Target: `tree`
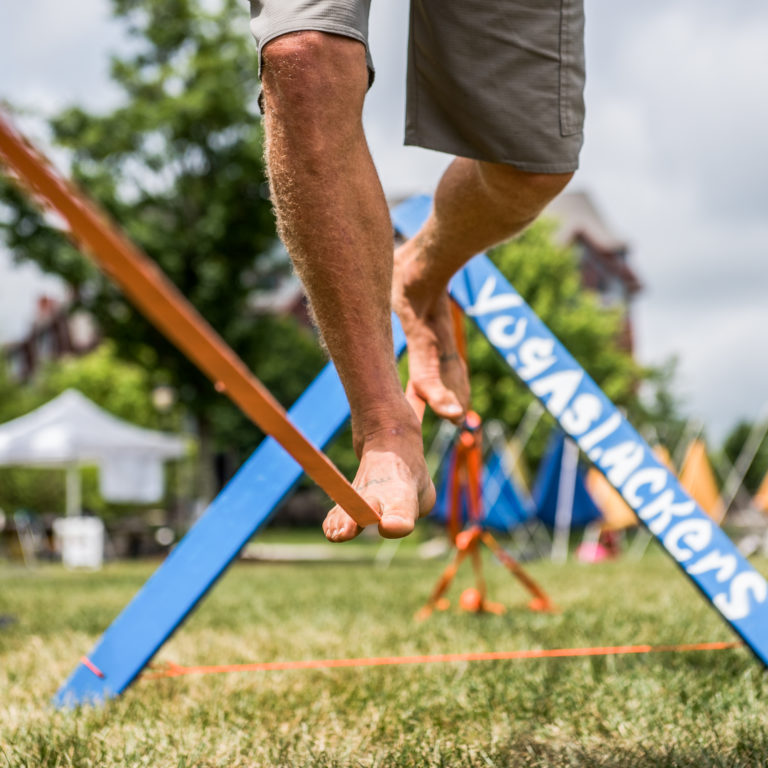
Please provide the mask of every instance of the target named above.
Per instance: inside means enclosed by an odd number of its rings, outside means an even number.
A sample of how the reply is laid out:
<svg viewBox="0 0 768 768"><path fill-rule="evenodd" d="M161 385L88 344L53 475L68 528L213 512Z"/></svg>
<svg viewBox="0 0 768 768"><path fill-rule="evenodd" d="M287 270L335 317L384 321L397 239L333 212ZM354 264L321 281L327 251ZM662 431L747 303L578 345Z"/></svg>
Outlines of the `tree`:
<svg viewBox="0 0 768 768"><path fill-rule="evenodd" d="M284 403L294 400L324 361L311 332L290 320L254 316L249 303L255 290L270 287L289 266L277 248L264 167L261 124L257 102L257 52L247 30L247 14L240 0L112 0L114 16L124 21L136 43L128 54L112 60L112 77L125 95L122 105L107 114L93 114L74 106L49 120L53 142L69 152L73 178L114 217L133 240L149 254L211 324ZM210 383L179 353L131 308L120 292L43 218L17 191L6 185L0 193L8 212L3 218L6 242L17 260L32 260L48 272L62 276L72 287L76 302L95 317L104 335L113 341L118 356L152 370L152 383L170 385L197 420L204 458L215 448L234 452L239 459L259 441L259 433L223 397L215 393ZM213 493L209 482L202 495Z"/></svg>
<svg viewBox="0 0 768 768"><path fill-rule="evenodd" d="M677 367L677 358L672 358L659 367L648 370L648 375L640 389L640 401L637 415L638 423L645 427L653 441L657 441L668 448L672 454L676 452L682 441L686 436L690 420L683 415L683 405L679 397L673 390L673 383Z"/></svg>

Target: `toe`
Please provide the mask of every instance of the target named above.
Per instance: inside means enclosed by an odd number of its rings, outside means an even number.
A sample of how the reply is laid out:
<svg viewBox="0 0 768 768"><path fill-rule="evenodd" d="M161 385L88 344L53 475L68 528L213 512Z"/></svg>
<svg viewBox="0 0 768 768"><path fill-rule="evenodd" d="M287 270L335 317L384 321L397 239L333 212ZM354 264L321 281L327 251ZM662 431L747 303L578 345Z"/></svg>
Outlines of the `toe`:
<svg viewBox="0 0 768 768"><path fill-rule="evenodd" d="M434 484L429 477L426 487L419 493L419 517L426 517L432 510L436 502L436 490Z"/></svg>
<svg viewBox="0 0 768 768"><path fill-rule="evenodd" d="M408 494L404 497L389 499L386 505L382 505L382 516L378 526L380 535L385 538L401 538L410 534L414 529L416 520L420 517L420 505L416 498Z"/></svg>
<svg viewBox="0 0 768 768"><path fill-rule="evenodd" d="M335 506L327 515L323 523L323 531L327 539L332 542L342 542L351 540L360 534L363 530L341 507Z"/></svg>
<svg viewBox="0 0 768 768"><path fill-rule="evenodd" d="M462 422L465 416L465 411L456 395L440 382L433 381L427 382L416 382L414 384L414 390L430 407L439 417L452 421L458 424Z"/></svg>
<svg viewBox="0 0 768 768"><path fill-rule="evenodd" d="M405 512L401 512L397 510L393 510L392 512L388 512L383 515L378 527L380 535L384 538L394 539L407 536L414 530L415 522L413 516Z"/></svg>

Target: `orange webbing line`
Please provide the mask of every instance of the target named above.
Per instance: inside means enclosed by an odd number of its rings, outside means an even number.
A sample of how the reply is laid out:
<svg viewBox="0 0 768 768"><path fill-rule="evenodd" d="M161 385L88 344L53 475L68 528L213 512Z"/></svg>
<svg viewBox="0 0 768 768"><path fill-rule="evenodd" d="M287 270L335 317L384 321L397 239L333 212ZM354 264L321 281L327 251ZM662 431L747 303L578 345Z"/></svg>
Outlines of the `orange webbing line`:
<svg viewBox="0 0 768 768"><path fill-rule="evenodd" d="M468 461L468 454L471 449L465 438L466 431L462 430L457 441L451 479L451 505L448 523L449 535L454 543L462 528L461 514L463 490L468 494L467 502L470 520L475 520L479 511L477 507L479 503L479 496L473 496L473 487L469 475L472 469ZM452 324L457 353L466 366L467 364L467 353L462 311L455 302L451 300L450 304ZM465 421L469 419L470 414L466 413ZM471 444L475 444L473 435Z"/></svg>
<svg viewBox="0 0 768 768"><path fill-rule="evenodd" d="M87 199L53 169L44 157L31 147L0 113L0 156L14 173L20 183L64 218L72 236L81 241L102 269L117 283L143 314L215 383L217 391L224 392L263 431L274 438L302 467L309 476L362 526L376 522L380 517L352 487L331 461L311 443L289 420L284 410L268 391L151 260L133 244Z"/></svg>
<svg viewBox="0 0 768 768"><path fill-rule="evenodd" d="M158 668L141 676L144 680L191 675L218 674L231 672L270 671L386 666L463 662L518 660L626 655L662 652L680 652L734 649L744 646L741 642L729 641L670 645L629 645L585 648L539 649L512 651L461 653L407 656L313 660L185 667L170 663L166 668Z"/></svg>

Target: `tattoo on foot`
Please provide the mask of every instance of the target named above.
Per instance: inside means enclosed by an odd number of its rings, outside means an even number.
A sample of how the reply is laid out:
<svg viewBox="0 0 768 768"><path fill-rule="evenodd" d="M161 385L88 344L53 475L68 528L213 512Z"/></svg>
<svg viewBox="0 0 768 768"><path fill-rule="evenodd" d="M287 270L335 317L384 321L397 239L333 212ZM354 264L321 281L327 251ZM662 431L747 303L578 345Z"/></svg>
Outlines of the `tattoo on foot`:
<svg viewBox="0 0 768 768"><path fill-rule="evenodd" d="M355 490L361 491L373 485L384 484L392 481L392 478L388 477L382 478L372 479L361 485L354 485Z"/></svg>

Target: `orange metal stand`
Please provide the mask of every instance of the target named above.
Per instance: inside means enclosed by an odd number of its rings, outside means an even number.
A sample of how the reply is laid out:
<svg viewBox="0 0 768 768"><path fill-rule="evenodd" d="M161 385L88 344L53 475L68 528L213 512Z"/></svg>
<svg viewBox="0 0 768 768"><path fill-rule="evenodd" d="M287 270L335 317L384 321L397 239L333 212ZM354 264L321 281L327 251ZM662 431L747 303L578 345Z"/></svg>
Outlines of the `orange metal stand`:
<svg viewBox="0 0 768 768"><path fill-rule="evenodd" d="M444 610L450 607L445 595L464 560L469 556L472 561L476 586L465 590L460 597L459 604L462 609L472 612L503 613L504 607L487 599L487 588L482 568L482 553L479 545L484 544L507 569L534 596L528 606L529 610L553 612L557 610L548 596L516 560L508 554L493 536L482 528L482 461L481 420L477 413L469 411L456 445L456 455L450 479L450 505L448 513L448 532L456 551L453 562L445 569L426 604L417 612L416 619L425 620L435 610ZM466 362L466 347L461 312L453 305L453 319L458 351ZM468 527L463 531L462 511L462 494L466 494L468 504Z"/></svg>

